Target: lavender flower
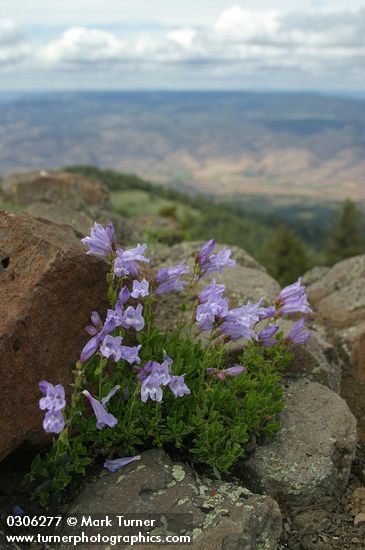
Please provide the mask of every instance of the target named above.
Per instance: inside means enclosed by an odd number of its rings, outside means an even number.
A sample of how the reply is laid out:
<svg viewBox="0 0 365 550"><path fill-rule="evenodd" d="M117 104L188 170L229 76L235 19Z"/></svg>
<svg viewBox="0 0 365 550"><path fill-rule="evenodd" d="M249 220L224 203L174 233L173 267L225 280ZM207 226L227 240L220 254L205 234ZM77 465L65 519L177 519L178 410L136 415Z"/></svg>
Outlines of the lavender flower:
<svg viewBox="0 0 365 550"><path fill-rule="evenodd" d="M90 340L89 340L82 350L80 355L80 359L81 363L85 362L87 360L95 354L99 346L101 340L101 336L102 335L98 334L95 336Z"/></svg>
<svg viewBox="0 0 365 550"><path fill-rule="evenodd" d="M113 387L105 397L101 399L101 403L105 408L105 406L114 395L119 391L120 387L120 385L117 385Z"/></svg>
<svg viewBox="0 0 365 550"><path fill-rule="evenodd" d="M93 312L92 317L92 321L95 320L94 326L97 321L98 325L95 326L96 332L95 336L88 341L81 352L80 359L82 363L84 362L94 355L98 349L100 344L109 333L113 331L116 327L120 326L122 322L122 312L121 308L118 304L115 310L110 309L108 310L106 320L102 327L100 317L97 312ZM94 327L87 327L87 331L90 335L90 329L94 329Z"/></svg>
<svg viewBox="0 0 365 550"><path fill-rule="evenodd" d="M296 322L288 334L285 339L288 343L299 344L304 344L308 340L311 335L311 330L305 330L305 318L301 318L300 320Z"/></svg>
<svg viewBox="0 0 365 550"><path fill-rule="evenodd" d="M212 283L209 285L200 293L199 298L200 304L197 308L195 317L201 330L211 330L214 326L218 318L221 319L228 313L228 299L222 297L225 287L226 286L217 284L215 279L213 279Z"/></svg>
<svg viewBox="0 0 365 550"><path fill-rule="evenodd" d="M264 347L271 347L277 344L277 340L273 337L277 332L280 326L276 325L272 325L262 330L258 335L258 342Z"/></svg>
<svg viewBox="0 0 365 550"><path fill-rule="evenodd" d="M43 379L39 384L39 388L41 392L46 396L41 398L39 402L39 406L41 410L45 410L45 409L54 411L54 412L62 410L66 406L65 395L65 391L63 386L59 384L55 386L48 382Z"/></svg>
<svg viewBox="0 0 365 550"><path fill-rule="evenodd" d="M48 410L45 416L43 423L43 427L46 433L54 433L58 434L61 433L65 425L65 421L63 415L60 411Z"/></svg>
<svg viewBox="0 0 365 550"><path fill-rule="evenodd" d="M221 298L225 290L225 285L221 284L217 284L216 280L217 279L213 278L211 283L203 289L199 296L199 302L202 303L216 301Z"/></svg>
<svg viewBox="0 0 365 550"><path fill-rule="evenodd" d="M86 396L89 401L90 402L97 420L96 425L97 429L102 429L106 426L113 428L116 425L118 421L112 414L108 413L102 403L101 403L91 395L89 391L85 390L82 393Z"/></svg>
<svg viewBox="0 0 365 550"><path fill-rule="evenodd" d="M144 327L145 323L143 316L142 317L143 308L142 304L138 304L135 309L133 306L128 306L124 312L123 312L121 325L126 329L134 328L137 332L141 331Z"/></svg>
<svg viewBox="0 0 365 550"><path fill-rule="evenodd" d="M148 361L144 367L139 372L137 376L141 382L141 399L144 403L150 398L155 401L162 402L163 394L162 386L168 385L175 397L180 397L191 392L186 385L184 379L185 375L177 376L171 374L170 367L173 362L171 358L164 351L164 360L161 364L153 361Z"/></svg>
<svg viewBox="0 0 365 550"><path fill-rule="evenodd" d="M105 229L99 224L95 222L93 227L91 230L91 235L81 239L81 242L89 247L87 254L93 254L103 256L109 256L114 254L115 244L115 234L113 225L111 222L107 225Z"/></svg>
<svg viewBox="0 0 365 550"><path fill-rule="evenodd" d="M236 365L223 370L220 370L215 368L211 368L211 367L206 369L209 374L212 374L222 381L224 381L226 377L233 377L238 376L247 370L246 369L246 368L240 365Z"/></svg>
<svg viewBox="0 0 365 550"><path fill-rule="evenodd" d="M181 280L180 277L185 274L189 273L189 267L184 264L186 263L182 262L181 263L172 267L168 268L161 268L157 273L156 277L156 281L158 285L155 291L157 295L174 291L178 292L184 289L184 287L188 284L187 281Z"/></svg>
<svg viewBox="0 0 365 550"><path fill-rule="evenodd" d="M108 358L113 357L114 361L117 362L122 358L130 364L136 363L139 364L140 360L138 353L142 346L131 347L122 345L123 338L119 336L115 337L108 335L104 338L100 348L100 351L103 356Z"/></svg>
<svg viewBox="0 0 365 550"><path fill-rule="evenodd" d="M179 376L172 376L170 377L170 381L168 384L169 388L175 396L176 397L181 397L187 394L191 393L184 380L185 375L181 375Z"/></svg>
<svg viewBox="0 0 365 550"><path fill-rule="evenodd" d="M112 309L108 309L105 323L102 330L103 336L110 333L116 328L122 325L123 317L123 310L122 305L118 302L114 310Z"/></svg>
<svg viewBox="0 0 365 550"><path fill-rule="evenodd" d="M153 373L152 373L144 379L141 385L141 401L146 402L148 398L154 401L161 402L163 397L163 391L161 387L162 383L161 377Z"/></svg>
<svg viewBox="0 0 365 550"><path fill-rule="evenodd" d="M147 247L146 243L142 245L138 243L138 245L134 248L129 250L119 249L117 250L117 254L114 265L114 272L116 276L130 276L137 277L139 272L138 268L137 261L144 262L149 262L149 259L144 256L143 255Z"/></svg>
<svg viewBox="0 0 365 550"><path fill-rule="evenodd" d="M149 292L149 285L148 280L144 279L142 281L134 280L133 282L133 286L131 294L132 297L136 299L141 298L148 296Z"/></svg>
<svg viewBox="0 0 365 550"><path fill-rule="evenodd" d="M126 304L130 297L130 293L127 287L125 285L120 292L118 298L118 303L120 306L124 306Z"/></svg>
<svg viewBox="0 0 365 550"><path fill-rule="evenodd" d="M121 358L123 359L131 365L136 364L140 364L141 360L138 354L142 346L140 345L133 347L125 346L121 346Z"/></svg>
<svg viewBox="0 0 365 550"><path fill-rule="evenodd" d="M216 245L216 240L214 239L210 239L203 245L197 257L200 265L205 262L208 261L209 257L212 253Z"/></svg>
<svg viewBox="0 0 365 550"><path fill-rule="evenodd" d="M140 460L142 456L138 455L137 456L129 457L125 457L112 460L109 460L105 461L104 466L110 473L113 473L119 470L123 467L134 461Z"/></svg>
<svg viewBox="0 0 365 550"><path fill-rule="evenodd" d="M244 337L247 340L257 339L257 335L253 329L253 327L259 320L259 314L261 307L261 300L257 304L249 304L230 310L223 318L223 322L220 326L219 329L222 336L234 341Z"/></svg>
<svg viewBox="0 0 365 550"><path fill-rule="evenodd" d="M307 313L311 313L312 311L309 306L307 299L306 291L305 287L301 285L301 278L299 278L297 282L284 288L280 293L275 303L278 311L278 315L283 315L300 312L305 314Z"/></svg>
<svg viewBox="0 0 365 550"><path fill-rule="evenodd" d="M221 273L224 267L232 267L236 265L235 260L230 259L231 253L231 249L222 249L216 254L211 254L215 247L215 240L209 240L203 246L198 255L197 260L202 275L208 275L214 272Z"/></svg>
<svg viewBox="0 0 365 550"><path fill-rule="evenodd" d="M87 326L85 329L88 334L93 336L97 334L100 329L101 325L101 319L99 314L97 311L93 311L91 315L91 317L92 325Z"/></svg>
<svg viewBox="0 0 365 550"><path fill-rule="evenodd" d="M122 337L118 336L114 337L108 334L103 340L100 347L100 351L103 356L107 358L113 357L116 363L120 360L121 356L121 347Z"/></svg>

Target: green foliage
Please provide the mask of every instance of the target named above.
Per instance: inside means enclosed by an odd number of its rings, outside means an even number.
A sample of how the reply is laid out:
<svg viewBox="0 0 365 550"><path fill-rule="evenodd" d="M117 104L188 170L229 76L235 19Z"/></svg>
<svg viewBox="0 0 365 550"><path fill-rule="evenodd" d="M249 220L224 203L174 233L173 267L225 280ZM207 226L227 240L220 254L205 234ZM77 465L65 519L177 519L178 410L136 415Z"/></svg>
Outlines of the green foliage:
<svg viewBox="0 0 365 550"><path fill-rule="evenodd" d="M170 218L177 219L177 204L171 204L160 208L159 213L160 216Z"/></svg>
<svg viewBox="0 0 365 550"><path fill-rule="evenodd" d="M353 201L348 199L343 202L341 209L338 212L336 217L330 230L326 244L326 254L327 262L331 265L343 259L365 253L365 230L364 217L361 211Z"/></svg>
<svg viewBox="0 0 365 550"><path fill-rule="evenodd" d="M242 362L247 370L242 375L230 378L223 382L206 372L207 368L224 368L229 365L229 356L222 346L207 347L188 336L182 338L180 330L164 334L154 330L149 334L148 343L143 346L142 364L152 357L162 362L162 349L175 359L171 370L177 375L185 374L185 380L192 394L177 399L170 391L165 391L163 402L148 401L144 404L140 398L140 388L130 367L122 360L106 374L106 364L100 369L104 372L99 396L105 396L114 385L119 384L131 392L129 399L113 398L108 409L119 421L113 429L95 430L95 418L81 398L72 412L74 420L71 432L65 429L44 457L37 456L33 462L31 472L27 478L29 482L37 482L34 489L42 504L46 504L51 495L66 488L74 477L85 473L85 467L97 457L122 456L134 455L142 450L154 447L176 448L187 461L208 465L216 474L227 471L245 453L245 445L260 436L271 436L279 427L276 417L283 407L283 390L280 383L281 373L292 358L284 342L272 348L263 348L255 343L250 343L243 349ZM97 387L100 371L99 358L93 358L85 369L82 387ZM145 342L146 333L141 339Z"/></svg>
<svg viewBox="0 0 365 550"><path fill-rule="evenodd" d="M257 340L247 341L240 359L245 371L228 377L223 370L233 365L226 344L230 337L221 338L218 318L208 336L202 341L202 333L196 321L196 315L199 302L196 298L196 284L203 273L197 256L190 281L187 281L186 299L175 329L163 333L155 326L153 313L158 304L153 280L150 285L150 293L143 301L144 327L138 332L127 330L119 325L110 334L121 338L124 342L140 344L139 356L141 367L132 367L124 360L106 359L98 349L85 363L77 362L74 370L75 378L71 400L65 412L65 426L59 437L54 439L52 448L42 457L36 457L27 479L44 505L53 494L64 490L75 477L83 475L87 465L99 459L135 455L141 451L153 447L164 447L179 452L182 458L208 467L217 475L228 470L244 454L246 444L255 442L258 436L271 436L278 427L276 416L283 406L283 391L280 383L281 373L291 359L288 342L279 333L276 345L270 348L262 347ZM166 383L163 387L163 399L142 401L140 376L149 376L140 368L148 364L153 369L165 360L166 354L172 359L171 364L165 366L171 376L182 376L186 385L183 389L184 395L177 397ZM88 390L100 403L116 385L119 389L106 404L107 411L117 419L116 426L97 429L95 416L83 391ZM109 257L111 272L107 275L109 306L114 308L125 280L112 274L115 254Z"/></svg>
<svg viewBox="0 0 365 550"><path fill-rule="evenodd" d="M290 284L294 280L295 280L307 270L311 267L304 243L289 229L284 224L276 230L272 239L268 244L266 258L266 266L271 275L277 279L283 286Z"/></svg>

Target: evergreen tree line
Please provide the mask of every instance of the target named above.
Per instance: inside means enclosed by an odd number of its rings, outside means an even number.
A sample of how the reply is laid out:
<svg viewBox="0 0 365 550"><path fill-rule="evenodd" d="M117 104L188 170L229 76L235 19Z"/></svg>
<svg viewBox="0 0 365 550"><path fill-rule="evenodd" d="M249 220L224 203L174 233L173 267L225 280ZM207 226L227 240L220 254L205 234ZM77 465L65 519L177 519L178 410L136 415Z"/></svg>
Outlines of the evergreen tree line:
<svg viewBox="0 0 365 550"><path fill-rule="evenodd" d="M243 206L218 202L204 196L189 195L174 188L155 185L134 175L118 173L112 170L102 170L93 166L68 166L67 171L78 172L100 179L113 191L140 190L191 208L196 215L186 215L182 225L185 238L201 240L214 237L220 242L230 245L236 245L242 247L266 267L269 273L283 285L291 284L300 275L315 265L331 265L345 258L365 253L365 226L364 215L358 206L350 199L344 200L327 232L322 227L307 229L304 223L285 223L281 220L269 215L245 210ZM313 242L313 234L317 234L317 242ZM300 235L309 236L305 241Z"/></svg>

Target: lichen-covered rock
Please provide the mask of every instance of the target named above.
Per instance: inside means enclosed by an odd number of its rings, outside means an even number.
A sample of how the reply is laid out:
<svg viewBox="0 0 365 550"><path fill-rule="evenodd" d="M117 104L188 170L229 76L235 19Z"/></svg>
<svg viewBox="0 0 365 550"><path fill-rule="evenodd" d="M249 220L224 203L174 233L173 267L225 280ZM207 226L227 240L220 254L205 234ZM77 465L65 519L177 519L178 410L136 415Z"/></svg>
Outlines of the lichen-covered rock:
<svg viewBox="0 0 365 550"><path fill-rule="evenodd" d="M44 440L45 435L42 429L42 416L38 407L39 392L38 385L40 380L45 379L53 383L69 384L72 379L72 367L88 337L84 330L92 310L99 309L102 313L106 307L106 279L107 265L102 259L86 255L86 250L72 228L32 218L29 214L18 214L0 210L0 354L2 358L0 365L0 460L26 440L35 444Z"/></svg>
<svg viewBox="0 0 365 550"><path fill-rule="evenodd" d="M288 384L286 391L286 406L280 417L281 428L276 436L263 445L257 447L252 456L242 465L242 474L249 487L254 491L265 492L286 506L304 505L313 503L321 496L335 494L346 487L350 474L351 464L355 454L357 440L356 431L356 421L344 400L325 386L305 380L299 380Z"/></svg>
<svg viewBox="0 0 365 550"><path fill-rule="evenodd" d="M318 321L324 325L331 338L337 343L352 365L358 376L365 381L365 356L364 352L365 328L365 255L344 260L336 264L322 277L309 286L308 291L309 299L314 308Z"/></svg>
<svg viewBox="0 0 365 550"><path fill-rule="evenodd" d="M215 277L220 284L225 284L227 296L231 299L231 307L245 304L250 301L257 302L261 297L267 302L272 301L280 291L280 286L266 271L261 265L242 249L231 245L232 257L238 264L232 268L226 267L222 273L203 278L198 285L198 291L202 289ZM156 253L152 258L152 266L157 267L163 267L175 265L185 259L188 266L193 266L195 256L204 242L185 242L169 248L158 249ZM172 328L178 319L178 313L183 300L182 294L173 293L160 296L159 307L156 316L160 328ZM221 249L224 245L218 245L217 250Z"/></svg>
<svg viewBox="0 0 365 550"><path fill-rule="evenodd" d="M172 461L161 449L144 452L140 461L131 464L115 474L107 474L88 483L69 510L67 515L134 514L141 514L146 518L152 514L164 515L168 522L168 532L192 535L195 544L203 550L234 550L275 549L281 534L281 514L277 504L271 497L255 495L243 487L236 484L219 482L206 479L200 480L189 467ZM166 547L156 544L155 549ZM145 550L145 544L138 547ZM148 529L150 536L154 530ZM187 549L190 545L181 545ZM80 550L85 548L80 544Z"/></svg>
<svg viewBox="0 0 365 550"><path fill-rule="evenodd" d="M289 365L285 374L288 376L305 377L312 381L317 382L326 386L334 392L339 393L341 384L342 362L337 349L323 338L316 328L308 325L312 332L311 336L305 345L295 345L291 347L294 355L294 361ZM286 335L294 325L294 321L282 319L278 323L280 328Z"/></svg>

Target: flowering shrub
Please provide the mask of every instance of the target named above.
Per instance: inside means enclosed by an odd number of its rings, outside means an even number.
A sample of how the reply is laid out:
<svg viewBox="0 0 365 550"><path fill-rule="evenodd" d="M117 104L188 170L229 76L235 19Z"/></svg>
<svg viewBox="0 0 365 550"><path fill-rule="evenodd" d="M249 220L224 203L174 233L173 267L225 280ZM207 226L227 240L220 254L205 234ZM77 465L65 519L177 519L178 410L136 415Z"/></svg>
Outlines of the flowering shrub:
<svg viewBox="0 0 365 550"><path fill-rule="evenodd" d="M90 463L104 457L106 469L113 472L139 457L138 451L155 446L176 450L191 461L208 465L218 477L244 455L245 445L260 436L270 436L278 427L276 416L283 406L283 391L280 384L281 372L292 358L290 347L292 343L304 343L310 335L303 316L286 336L280 332L275 320L286 314L310 312L305 290L300 280L281 291L274 304L265 307L263 300L231 309L223 286L213 278L198 294L197 284L205 277L236 265L228 248L214 254L215 240L208 241L197 254L192 271L183 261L177 265L161 269L148 281L141 274L141 265L149 261L145 255L147 246L139 244L129 251L116 247L113 224L104 228L95 222L91 235L81 240L88 248L88 253L105 257L110 264L110 272L107 276L109 307L104 321L95 310L86 331L91 337L83 349L74 371L75 377L70 398L66 404L64 387L45 381L40 381L40 408L46 411L43 426L46 432L57 434L49 451L34 460L27 480L33 483L42 503L46 503L50 495L65 488L77 474L83 474ZM163 333L155 326L153 312L158 305L160 295L169 292L185 292L186 298L176 329ZM242 339L243 351L238 364L232 364L229 343Z"/></svg>

